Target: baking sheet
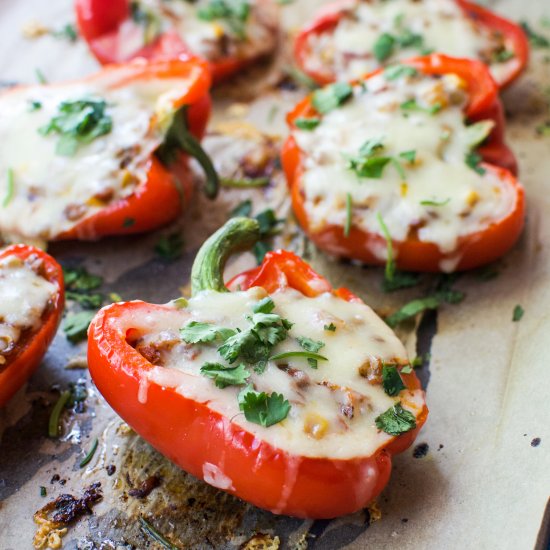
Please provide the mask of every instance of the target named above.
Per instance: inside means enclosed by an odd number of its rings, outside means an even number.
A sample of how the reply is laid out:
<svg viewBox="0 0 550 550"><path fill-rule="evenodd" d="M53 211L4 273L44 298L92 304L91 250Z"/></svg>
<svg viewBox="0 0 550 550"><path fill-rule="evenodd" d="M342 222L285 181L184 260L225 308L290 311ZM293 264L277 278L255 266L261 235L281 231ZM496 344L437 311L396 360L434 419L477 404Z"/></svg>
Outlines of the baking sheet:
<svg viewBox="0 0 550 550"><path fill-rule="evenodd" d="M218 491L178 470L127 428L94 390L85 370L65 369L70 360L85 353L84 345L72 346L60 332L36 375L0 415L0 550L31 548L36 528L33 512L63 492L78 495L92 482L101 481L105 498L93 507L94 514L77 522L62 539L65 548L159 548L138 524L142 515L179 548L281 547L286 548L514 549L545 548L550 479L548 402L550 341L550 220L550 136L539 136L534 129L550 117L550 50L535 50L528 74L503 96L509 118L508 137L518 156L528 199L528 224L520 243L497 267L500 276L484 283L475 273L461 277L456 286L467 294L461 305L445 306L416 325L400 331L412 356L430 351L432 360L418 371L426 387L430 417L417 442L429 444L426 456L414 458L414 447L395 459L392 480L373 508L335 521L306 521L274 516ZM149 235L91 243L56 244L49 250L66 265L82 265L104 277L103 292L117 291L124 299L138 298L163 303L185 291L194 254L202 241L225 220L231 207L250 195L256 213L269 203L284 215L288 207L281 176L266 192L223 192L213 205L199 196L183 219L170 228ZM21 28L33 20L56 29L73 20L70 0L0 0L0 80L8 82L34 82L36 67L51 81L81 76L98 68L82 41L72 44L47 36L32 40L22 37ZM228 145L238 143L257 148L263 143L247 123L275 138L284 134L284 113L305 91L273 89L287 63L288 40L282 39L281 53L269 67L256 68L215 92L216 108L207 143L222 171L232 169ZM434 281L428 278L422 287L387 295L380 293L381 270L334 261L314 251L290 222L278 242L307 255L314 267L338 285L348 286L384 314L418 295ZM48 415L60 389L81 378L87 379L88 395L84 413L66 416L63 436L59 442L46 438ZM541 16L550 17L550 4L502 0L491 3L491 7L514 19L528 19L539 29ZM169 263L156 256L154 247L160 236L176 232L184 236L185 246L181 259ZM320 1L297 0L281 10L286 31L292 32ZM144 499L128 494L153 476L161 483ZM85 469L77 466L96 436L99 440L98 450ZM253 264L252 256L246 254L229 268L234 273ZM521 304L526 312L520 323L511 322L514 305ZM114 474L108 476L106 466L116 466ZM41 498L39 487L46 486L47 496Z"/></svg>

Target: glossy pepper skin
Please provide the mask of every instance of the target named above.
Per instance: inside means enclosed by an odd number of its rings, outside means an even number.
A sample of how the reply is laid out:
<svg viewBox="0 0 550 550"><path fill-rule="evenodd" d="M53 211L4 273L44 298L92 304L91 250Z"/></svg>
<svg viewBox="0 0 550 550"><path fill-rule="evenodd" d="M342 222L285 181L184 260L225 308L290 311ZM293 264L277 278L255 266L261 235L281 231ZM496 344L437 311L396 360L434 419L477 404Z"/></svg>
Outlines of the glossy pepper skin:
<svg viewBox="0 0 550 550"><path fill-rule="evenodd" d="M224 456L224 473L231 481L231 488L221 488L257 506L279 514L311 518L330 518L354 512L364 507L383 490L390 476L392 456L410 446L429 413L425 405L418 415L415 429L392 439L369 456L359 456L350 460L302 457L274 447L209 407L179 394L172 388L149 381L146 400L139 401L140 385L153 366L129 344L128 340L137 325L134 321L144 314L151 316L169 315L173 308L136 301L124 304L114 304L101 310L91 324L89 332L88 357L90 372L97 387L117 413L145 439L172 461L196 477L205 479L204 464L216 464ZM302 260L291 252L277 251L267 254L261 266L236 277L228 284L228 288L245 290L253 286L262 286L270 293L285 287L291 287L310 297L330 291L343 300L360 300L347 289L332 289L328 281L316 273ZM199 253L193 269L192 282L194 293L209 287L223 291L223 266L228 255L237 249L249 246L258 238L258 226L254 219L234 218L208 240ZM208 254L221 259L219 271L205 277L195 266L208 263ZM403 381L409 389L418 389L420 385L415 373L403 375ZM232 233L238 237L228 244ZM220 246L211 246L216 240Z"/></svg>
<svg viewBox="0 0 550 550"><path fill-rule="evenodd" d="M56 298L43 314L40 327L28 334L24 334L14 350L9 354L6 364L0 366L0 407L5 406L10 399L22 386L37 368L42 360L50 344L54 337L62 317L64 305L64 286L63 273L60 265L49 255L41 250L31 246L23 245L13 245L0 251L0 260L10 256L15 256L23 260L34 258L42 261L41 273L44 278L57 286L58 290Z"/></svg>
<svg viewBox="0 0 550 550"><path fill-rule="evenodd" d="M193 188L193 179L189 169L187 156L182 153L176 162L166 167L154 153L149 160L146 180L129 196L109 204L99 211L77 223L69 230L58 235L55 240L77 239L82 240L95 240L105 236L140 233L158 228L174 220L191 199ZM210 77L205 63L198 60L166 60L147 63L140 61L119 65L110 66L87 78L87 82L108 79L112 88L126 85L139 80L160 79L182 79L181 95L174 102L175 108L187 105L187 120L189 131L197 140L203 136L209 116L211 103L208 92L210 85Z"/></svg>
<svg viewBox="0 0 550 550"><path fill-rule="evenodd" d="M482 167L487 171L493 172L502 180L508 182L515 196L515 203L508 215L494 222L484 230L462 237L452 255L461 255L455 270L468 270L491 262L502 256L515 244L523 228L525 213L524 188L514 175L517 171L517 164L513 154L504 142L504 120L497 88L487 69L481 62L454 58L433 54L429 56L408 60L403 63L413 66L419 71L426 74L456 74L466 82L470 99L464 113L470 122L492 119L495 123L493 130L484 144L476 149L483 159ZM293 210L302 228L319 248L335 255L359 260L369 264L384 264L371 251L373 243L384 247L385 241L381 235L367 232L352 226L348 236L344 236L344 227L330 224L319 231L310 231L302 187L303 155L292 135L284 143L281 159L291 194ZM436 272L440 271L440 263L447 258L434 243L421 241L416 238L410 238L401 242L393 241L393 247L396 252L396 265L402 270ZM296 106L286 118L290 128L294 128L294 120L303 117L320 116L312 106L311 97L307 97ZM366 80L382 71L378 70L363 78Z"/></svg>
<svg viewBox="0 0 550 550"><path fill-rule="evenodd" d="M489 30L503 35L509 43L513 45L513 50L515 62L511 70L499 84L501 88L507 87L518 78L527 66L529 59L529 45L527 37L521 27L515 23L496 14L485 7L466 0L454 0L466 15ZM307 68L306 60L308 56L308 43L310 36L323 34L332 32L349 9L353 8L355 2L348 0L337 0L322 8L312 22L304 27L297 36L294 45L294 57L299 68L320 85L329 84L335 80L334 76L328 72L320 72L311 70Z"/></svg>
<svg viewBox="0 0 550 550"><path fill-rule="evenodd" d="M88 44L90 49L99 62L103 64L118 63L139 57L151 60L160 59L181 59L186 60L196 56L176 31L165 32L149 44L143 46L135 51L128 51L124 48L123 39L119 31L122 24L131 17L129 0L75 0L76 17L80 33ZM234 56L227 57L208 63L214 83L218 83L226 79L256 60L252 59L245 59Z"/></svg>

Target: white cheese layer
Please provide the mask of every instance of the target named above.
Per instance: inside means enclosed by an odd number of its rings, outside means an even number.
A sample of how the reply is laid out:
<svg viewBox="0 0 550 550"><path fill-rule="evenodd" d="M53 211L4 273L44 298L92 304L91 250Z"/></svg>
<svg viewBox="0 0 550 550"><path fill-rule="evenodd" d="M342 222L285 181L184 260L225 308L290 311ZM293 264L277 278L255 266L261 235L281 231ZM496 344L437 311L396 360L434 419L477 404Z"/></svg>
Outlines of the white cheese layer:
<svg viewBox="0 0 550 550"><path fill-rule="evenodd" d="M454 0L375 0L367 2L363 1L355 3L337 25L334 31L311 37L309 45L311 53L307 62L308 69L336 74L337 80L350 80L361 77L379 67L380 63L373 55L376 43L384 32L391 35L397 40L392 52L382 63L387 64L429 52L436 52L456 57L480 59L489 64L497 81L503 80L510 67L517 62L512 58L498 63L494 54L503 47L512 52L512 45L502 43L503 38L496 36L467 16ZM416 35L423 39L412 40L410 35Z"/></svg>
<svg viewBox="0 0 550 550"><path fill-rule="evenodd" d="M303 154L304 171L301 182L310 228L313 232L320 231L327 225L345 226L347 219L346 196L352 197L351 219L353 227L384 237L378 216L382 217L393 240L402 242L415 231L419 240L436 244L443 253L450 254L456 249L458 240L485 228L511 211L515 200L513 189L488 170L482 176L465 163L465 158L470 151L471 133L465 123L463 111L465 96L459 79L452 74L441 78L420 75L389 81L382 74L365 81L365 88L356 86L351 100L323 116L322 121L313 131L293 130L293 134ZM349 158L359 156L359 149L369 140L381 142L384 148L372 156L392 157L393 161L386 165L380 178L359 177L349 166ZM386 250L383 246L371 251L381 259L385 259ZM400 155L413 151L415 158L413 164ZM441 106L440 112L429 114L435 105ZM416 109L404 109L402 104L417 105Z"/></svg>
<svg viewBox="0 0 550 550"><path fill-rule="evenodd" d="M324 347L318 352L329 360L318 362L318 369L311 368L305 359L293 357L277 363L270 360L263 374L252 373L249 381L259 391L282 393L292 406L286 420L267 428L247 421L239 410L237 396L242 387L217 388L212 380L200 374L200 367L206 362L223 362L216 345L187 344L180 339L178 329L193 321L207 322L229 328L247 329L251 306L266 295L262 288L254 288L244 292L222 293L206 291L189 300L188 307L159 316L156 310L151 316L125 319L128 326L141 328L146 335L136 348L157 366L142 378L139 399L143 402L147 400L148 385L152 382L165 387L173 387L184 396L202 402L208 402L209 407L276 447L300 455L340 459L368 456L392 437L375 427L375 418L399 401L417 417L423 407L423 392L404 390L396 397L390 397L384 392L379 379L381 362L408 364L404 347L391 330L368 306L360 303L348 303L328 293L309 299L293 289L281 290L271 296L276 306L273 312L294 323L287 338L273 349L273 353L302 350L295 338L301 336L324 342ZM331 323L337 327L334 333L323 328Z"/></svg>
<svg viewBox="0 0 550 550"><path fill-rule="evenodd" d="M195 2L179 1L167 2L163 0L139 0L136 4L143 13L147 15L147 23L131 20L124 23L121 29L123 36L120 46L124 48L127 57L163 32L175 31L192 52L206 60L214 62L230 57L236 57L240 59L251 59L272 52L276 45L277 35L277 8L272 2L263 0L246 2L245 0L229 1L228 6L248 5L248 14L244 21L234 17L223 17L206 20L200 16L201 11L208 10L212 0L199 0Z"/></svg>
<svg viewBox="0 0 550 550"><path fill-rule="evenodd" d="M48 281L35 271L40 267L40 263L33 262L31 258L24 262L16 256L8 256L0 260L0 366L6 361L4 356L14 349L23 331L29 329L34 330L38 328L43 314L48 304L56 297L58 290L56 285Z"/></svg>
<svg viewBox="0 0 550 550"><path fill-rule="evenodd" d="M162 141L165 129L161 127L175 98L181 96L186 81L165 79L131 80L124 86L115 87L111 81L110 72L102 78L78 83L55 86L38 86L18 88L0 95L0 198L4 201L0 217L0 233L5 240L33 242L52 239L108 205L132 194L146 179L150 156ZM41 135L39 129L46 126L58 113L58 106L65 101L76 101L83 99L99 99L107 102L106 114L112 118L112 130L88 143L81 143L73 156L65 156L55 153L60 134ZM111 74L121 80L123 76L119 70Z"/></svg>

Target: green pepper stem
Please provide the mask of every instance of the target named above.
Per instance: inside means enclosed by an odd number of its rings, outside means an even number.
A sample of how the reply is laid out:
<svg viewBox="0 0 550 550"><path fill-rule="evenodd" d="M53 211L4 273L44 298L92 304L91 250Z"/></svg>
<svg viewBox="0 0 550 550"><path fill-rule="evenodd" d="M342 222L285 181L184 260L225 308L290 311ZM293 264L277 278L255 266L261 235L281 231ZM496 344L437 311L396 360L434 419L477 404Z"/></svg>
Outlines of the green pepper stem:
<svg viewBox="0 0 550 550"><path fill-rule="evenodd" d="M254 219L242 217L237 217L231 219L206 240L198 252L193 264L191 276L192 294L195 295L204 290L214 290L220 292L228 292L224 283L223 276L224 267L228 259L233 253L250 248L260 239L259 223Z"/></svg>

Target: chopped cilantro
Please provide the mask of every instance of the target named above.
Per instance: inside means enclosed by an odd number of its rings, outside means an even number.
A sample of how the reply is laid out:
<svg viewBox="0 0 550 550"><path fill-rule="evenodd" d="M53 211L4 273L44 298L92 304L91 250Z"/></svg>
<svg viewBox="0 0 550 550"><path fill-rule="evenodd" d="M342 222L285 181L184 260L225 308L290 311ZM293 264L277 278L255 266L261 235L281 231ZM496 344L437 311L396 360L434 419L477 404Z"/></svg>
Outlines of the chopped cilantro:
<svg viewBox="0 0 550 550"><path fill-rule="evenodd" d="M194 321L191 321L184 327L180 329L180 336L182 340L190 344L203 343L210 343L218 339L225 341L232 336L236 334L234 330L217 326L212 324Z"/></svg>
<svg viewBox="0 0 550 550"><path fill-rule="evenodd" d="M51 32L51 35L56 38L64 39L70 42L76 42L78 38L78 34L75 25L70 23L66 23L61 29Z"/></svg>
<svg viewBox="0 0 550 550"><path fill-rule="evenodd" d="M521 320L524 314L524 310L522 306L518 304L514 307L512 320L514 321L512 322L517 322Z"/></svg>
<svg viewBox="0 0 550 550"><path fill-rule="evenodd" d="M125 217L127 218L124 218L122 226L125 228L127 228L132 227L135 223L135 219L130 217Z"/></svg>
<svg viewBox="0 0 550 550"><path fill-rule="evenodd" d="M413 414L409 411L403 408L399 402L378 416L375 420L377 428L391 435L396 436L409 431L416 427L416 420Z"/></svg>
<svg viewBox="0 0 550 550"><path fill-rule="evenodd" d="M431 200L426 200L420 201L420 204L424 206L430 206L439 207L447 205L450 201L452 199L448 198L446 200L438 201L433 199Z"/></svg>
<svg viewBox="0 0 550 550"><path fill-rule="evenodd" d="M42 104L40 101L34 100L28 100L29 106L28 111L33 112L41 109L42 108Z"/></svg>
<svg viewBox="0 0 550 550"><path fill-rule="evenodd" d="M382 33L377 39L374 44L373 49L373 54L378 62L383 62L389 58L393 54L396 42L395 38L391 34L387 33Z"/></svg>
<svg viewBox="0 0 550 550"><path fill-rule="evenodd" d="M6 174L6 192L4 198L2 202L2 206L3 208L7 207L13 198L15 187L15 183L14 172L12 168L8 168Z"/></svg>
<svg viewBox="0 0 550 550"><path fill-rule="evenodd" d="M283 395L275 393L267 394L264 392L256 392L252 386L248 386L239 393L238 400L240 409L243 411L247 420L265 427L269 427L280 422L286 418L291 408L289 401L285 399Z"/></svg>
<svg viewBox="0 0 550 550"><path fill-rule="evenodd" d="M316 341L306 337L297 337L297 340L300 346L305 350L309 352L317 353L319 350L325 346L324 342L320 341ZM316 369L318 365L317 359L309 357L308 360L309 365L313 368Z"/></svg>
<svg viewBox="0 0 550 550"><path fill-rule="evenodd" d="M45 497L47 496L47 492L46 487L42 486L40 486L40 495L41 497Z"/></svg>
<svg viewBox="0 0 550 550"><path fill-rule="evenodd" d="M277 361L279 360L293 357L306 358L308 362L312 368L317 368L317 361L322 360L327 361L328 359L326 357L319 354L307 351L291 351L287 352L283 352L269 357L269 361ZM311 361L314 361L315 366L312 365Z"/></svg>
<svg viewBox="0 0 550 550"><path fill-rule="evenodd" d="M83 308L88 309L97 309L102 306L103 300L103 295L97 293L91 294L78 292L67 290L66 293L66 299L74 301L80 304Z"/></svg>
<svg viewBox="0 0 550 550"><path fill-rule="evenodd" d="M424 107L419 105L414 98L404 102L400 104L400 108L405 111L413 111L424 112L433 115L439 112L442 108L441 104L437 103L428 107Z"/></svg>
<svg viewBox="0 0 550 550"><path fill-rule="evenodd" d="M335 332L336 330L336 326L331 322L330 324L326 325L323 327L325 331Z"/></svg>
<svg viewBox="0 0 550 550"><path fill-rule="evenodd" d="M67 315L64 324L63 329L67 338L73 343L77 343L86 338L88 328L95 314L93 311L82 311L77 313Z"/></svg>
<svg viewBox="0 0 550 550"><path fill-rule="evenodd" d="M402 65L400 64L387 67L384 71L384 76L388 81L395 80L405 77L412 77L417 75L418 73L417 69L409 65Z"/></svg>
<svg viewBox="0 0 550 550"><path fill-rule="evenodd" d="M526 21L522 21L520 24L522 28L527 36L531 45L536 48L550 48L550 39L534 31L530 25Z"/></svg>
<svg viewBox="0 0 550 550"><path fill-rule="evenodd" d="M337 108L351 98L353 94L353 89L351 85L342 82L338 82L313 92L312 97L312 105L319 113L324 114L329 112Z"/></svg>
<svg viewBox="0 0 550 550"><path fill-rule="evenodd" d="M87 291L94 290L100 287L103 282L103 278L99 275L91 274L83 267L78 267L76 268L63 268L64 281L66 288L75 291Z"/></svg>
<svg viewBox="0 0 550 550"><path fill-rule="evenodd" d="M433 296L413 300L385 319L386 323L393 328L403 321L412 317L428 309L437 309L441 302L437 297Z"/></svg>
<svg viewBox="0 0 550 550"><path fill-rule="evenodd" d="M413 164L416 162L416 150L408 150L410 151L405 151L399 154L399 157L402 158L408 162L408 163Z"/></svg>
<svg viewBox="0 0 550 550"><path fill-rule="evenodd" d="M500 49L494 53L492 57L494 61L498 63L502 63L514 58L515 56L514 52L506 49Z"/></svg>
<svg viewBox="0 0 550 550"><path fill-rule="evenodd" d="M468 152L465 157L465 162L467 166L468 166L477 173L481 175L485 175L486 171L480 164L483 160L481 156L474 152Z"/></svg>
<svg viewBox="0 0 550 550"><path fill-rule="evenodd" d="M95 139L110 132L112 128L112 117L106 113L107 103L101 99L83 99L72 101L64 101L59 104L57 115L52 118L48 124L38 129L39 133L44 136L54 133L60 135L56 148L56 154L63 156L73 156L80 145L89 143Z"/></svg>
<svg viewBox="0 0 550 550"><path fill-rule="evenodd" d="M159 239L154 248L155 252L163 259L169 261L173 261L181 257L183 246L183 239L180 233L173 233L169 235L164 235Z"/></svg>
<svg viewBox="0 0 550 550"><path fill-rule="evenodd" d="M241 188L245 189L250 188L264 187L270 183L270 177L246 178L239 179L237 178L229 178L221 177L219 181L222 187L233 188Z"/></svg>
<svg viewBox="0 0 550 550"><path fill-rule="evenodd" d="M201 367L200 371L203 375L213 379L217 387L222 389L228 386L240 385L244 385L249 377L250 373L243 363L242 363L235 367L226 366L220 363L207 362Z"/></svg>
<svg viewBox="0 0 550 550"><path fill-rule="evenodd" d="M320 123L322 119L316 117L305 118L301 117L294 120L294 125L298 128L303 130L310 131L316 128Z"/></svg>
<svg viewBox="0 0 550 550"><path fill-rule="evenodd" d="M400 370L401 374L409 374L413 372L413 367L410 365L406 365Z"/></svg>
<svg viewBox="0 0 550 550"><path fill-rule="evenodd" d="M275 305L271 297L267 296L252 306L253 313L261 313L268 314L272 312L275 307Z"/></svg>
<svg viewBox="0 0 550 550"><path fill-rule="evenodd" d="M471 125L467 126L466 131L466 138L467 144L470 149L473 149L482 143L490 134L494 127L494 121L490 120L483 120Z"/></svg>
<svg viewBox="0 0 550 550"><path fill-rule="evenodd" d="M346 193L346 218L344 228L344 237L348 237L350 233L352 225L352 219L353 211L352 213L353 206L351 193Z"/></svg>
<svg viewBox="0 0 550 550"><path fill-rule="evenodd" d="M386 394L390 396L395 396L399 394L406 387L401 378L398 370L395 365L388 365L384 364L382 370L382 382L383 388Z"/></svg>
<svg viewBox="0 0 550 550"><path fill-rule="evenodd" d="M37 80L40 84L46 84L49 82L48 81L43 72L39 68L35 68L35 73Z"/></svg>
<svg viewBox="0 0 550 550"><path fill-rule="evenodd" d="M393 255L393 245L391 235L379 211L377 214L377 220L380 226L383 235L386 241L386 255L385 278L386 280L390 281L393 279L396 269L395 263Z"/></svg>
<svg viewBox="0 0 550 550"><path fill-rule="evenodd" d="M240 40L246 39L246 23L250 14L250 4L248 0L210 0L208 4L197 11L197 17L202 20L209 21L220 20L227 24L230 31Z"/></svg>

